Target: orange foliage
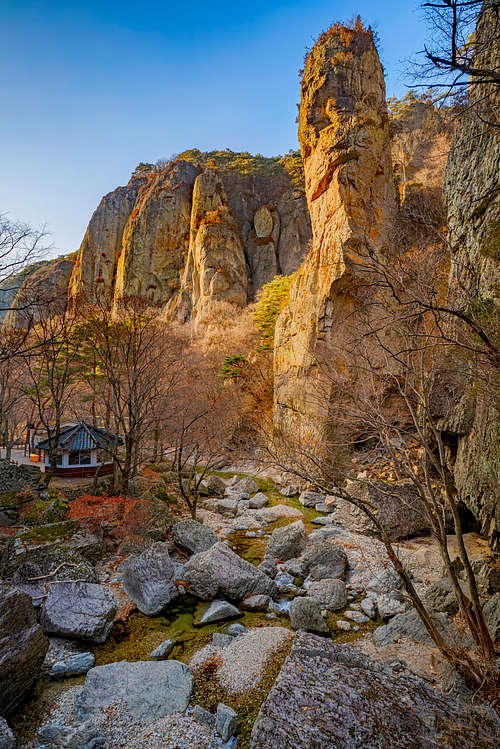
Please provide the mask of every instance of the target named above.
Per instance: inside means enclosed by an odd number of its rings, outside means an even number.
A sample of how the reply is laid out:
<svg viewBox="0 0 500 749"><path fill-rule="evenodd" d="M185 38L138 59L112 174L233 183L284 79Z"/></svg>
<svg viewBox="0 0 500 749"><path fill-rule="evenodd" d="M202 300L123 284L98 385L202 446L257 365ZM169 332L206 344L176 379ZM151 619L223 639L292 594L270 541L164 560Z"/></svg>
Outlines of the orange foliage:
<svg viewBox="0 0 500 749"><path fill-rule="evenodd" d="M149 501L120 497L110 497L83 495L69 503L68 518L78 521L78 525L87 529L95 531L104 522L108 527L112 525L113 531L109 534L119 539L125 536L139 534L146 526L151 515L152 506Z"/></svg>
<svg viewBox="0 0 500 749"><path fill-rule="evenodd" d="M304 66L299 72L299 77L302 80L307 62L312 51L318 46L327 42L334 35L338 36L340 41L345 47L349 47L354 38L361 35L373 40L373 33L371 29L364 26L358 13L356 18L345 24L338 22L334 23L327 29L321 33L315 41L312 48L307 50L304 57Z"/></svg>

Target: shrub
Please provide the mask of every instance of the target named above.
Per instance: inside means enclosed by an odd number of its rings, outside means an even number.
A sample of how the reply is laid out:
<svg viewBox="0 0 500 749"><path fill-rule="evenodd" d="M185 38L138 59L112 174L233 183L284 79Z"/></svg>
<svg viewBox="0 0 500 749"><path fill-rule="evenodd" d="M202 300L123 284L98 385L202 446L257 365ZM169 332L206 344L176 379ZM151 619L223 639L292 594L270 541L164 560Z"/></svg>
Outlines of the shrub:
<svg viewBox="0 0 500 749"><path fill-rule="evenodd" d="M295 273L288 276L278 275L270 282L264 285L262 289L258 292L256 306L253 317L257 328L260 334L260 341L257 351L273 350L275 327L276 321L279 314L288 301L290 287L292 282L295 277Z"/></svg>
<svg viewBox="0 0 500 749"><path fill-rule="evenodd" d="M226 379L237 377L241 375L241 366L247 363L247 359L242 355L234 355L225 357L221 370L221 378Z"/></svg>

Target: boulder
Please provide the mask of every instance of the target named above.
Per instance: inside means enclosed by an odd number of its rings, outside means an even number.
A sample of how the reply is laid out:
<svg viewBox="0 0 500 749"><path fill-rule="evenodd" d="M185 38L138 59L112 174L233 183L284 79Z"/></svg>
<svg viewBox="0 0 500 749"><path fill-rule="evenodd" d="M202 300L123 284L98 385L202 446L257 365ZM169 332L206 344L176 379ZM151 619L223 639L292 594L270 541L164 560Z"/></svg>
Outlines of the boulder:
<svg viewBox="0 0 500 749"><path fill-rule="evenodd" d="M175 646L176 642L174 639L168 639L163 641L160 645L151 652L149 656L152 660L162 660L168 657L169 654Z"/></svg>
<svg viewBox="0 0 500 749"><path fill-rule="evenodd" d="M236 607L224 600L214 600L200 618L199 623L201 625L222 621L240 616L240 612Z"/></svg>
<svg viewBox="0 0 500 749"><path fill-rule="evenodd" d="M112 593L105 587L94 583L70 582L51 585L41 610L40 623L45 633L79 638L97 643L103 643L107 638L112 627L116 610L115 602Z"/></svg>
<svg viewBox="0 0 500 749"><path fill-rule="evenodd" d="M79 551L57 545L43 544L29 544L19 536L10 541L1 559L0 570L0 575L7 579L12 579L17 570L20 569L19 575L15 576L17 587L28 582L27 577L37 576L30 574L35 568L23 566L27 564L34 565L41 575L50 575L58 567L57 577L47 578L49 580L81 579L87 582L98 582L98 576L92 564L84 558Z"/></svg>
<svg viewBox="0 0 500 749"><path fill-rule="evenodd" d="M216 501L215 506L215 511L222 515L231 516L235 516L238 510L239 498L228 498L226 499L221 499Z"/></svg>
<svg viewBox="0 0 500 749"><path fill-rule="evenodd" d="M493 641L500 639L500 593L496 593L483 607L483 614L488 630Z"/></svg>
<svg viewBox="0 0 500 749"><path fill-rule="evenodd" d="M235 623L230 624L226 632L233 637L235 637L246 633L247 631L246 627L242 624L238 622L233 622Z"/></svg>
<svg viewBox="0 0 500 749"><path fill-rule="evenodd" d="M368 592L376 594L383 594L388 593L394 590L398 590L402 587L402 583L401 579L394 570L385 569L381 571L370 580L366 586L367 593Z"/></svg>
<svg viewBox="0 0 500 749"><path fill-rule="evenodd" d="M305 527L303 522L300 520L286 526L274 529L269 540L266 551L266 555L276 560L286 561L298 556L305 549L307 542L307 537Z"/></svg>
<svg viewBox="0 0 500 749"><path fill-rule="evenodd" d="M427 645L433 646L434 644L416 610L412 608L404 613L398 614L391 619L389 623L376 629L373 635L373 640L377 646L386 646L393 643L393 641L398 639L404 636ZM432 614L432 618L437 629L446 640L453 641L453 633L450 621L446 615L442 613L436 612Z"/></svg>
<svg viewBox="0 0 500 749"><path fill-rule="evenodd" d="M287 485L287 486L280 489L279 493L283 496L287 497L291 497L297 495L299 492L299 488L295 485Z"/></svg>
<svg viewBox="0 0 500 749"><path fill-rule="evenodd" d="M223 742L227 742L236 732L238 727L238 720L237 713L231 708L220 702L217 707L215 726L217 731L221 737Z"/></svg>
<svg viewBox="0 0 500 749"><path fill-rule="evenodd" d="M338 611L346 607L347 603L347 592L345 584L342 580L325 578L319 581L312 582L307 589L307 595L317 600L321 607L331 611Z"/></svg>
<svg viewBox="0 0 500 749"><path fill-rule="evenodd" d="M341 645L308 633L301 632L296 635L292 649L261 708L252 730L250 745L253 749L310 749L314 747L340 747L348 749L397 747L403 749L440 746L458 749L494 745L500 722L492 710L471 703L464 710L464 703L433 689L423 680L411 675L396 674L390 666L369 658L348 645Z"/></svg>
<svg viewBox="0 0 500 749"><path fill-rule="evenodd" d="M70 655L63 660L55 662L51 668L49 674L52 679L60 679L85 674L94 666L95 658L93 654L88 652Z"/></svg>
<svg viewBox="0 0 500 749"><path fill-rule="evenodd" d="M265 507L259 511L258 516L267 523L271 523L281 519L289 517L302 518L303 516L302 511L297 508L291 507L287 505L280 504L275 506Z"/></svg>
<svg viewBox="0 0 500 749"><path fill-rule="evenodd" d="M369 617L360 611L356 610L347 610L344 612L344 616L359 625L365 624L369 621Z"/></svg>
<svg viewBox="0 0 500 749"><path fill-rule="evenodd" d="M255 595L244 598L241 602L241 608L251 611L263 611L267 610L270 599L269 595Z"/></svg>
<svg viewBox="0 0 500 749"><path fill-rule="evenodd" d="M458 613L458 603L456 598L450 581L446 578L442 578L431 585L427 590L425 594L425 601L432 609L452 615Z"/></svg>
<svg viewBox="0 0 500 749"><path fill-rule="evenodd" d="M117 662L93 668L87 674L84 686L75 701L75 714L78 720L85 720L119 700L125 703L127 712L133 720L150 722L176 712L184 712L189 702L193 685L193 677L187 665L175 660L158 661Z"/></svg>
<svg viewBox="0 0 500 749"><path fill-rule="evenodd" d="M293 629L314 632L320 634L329 634L329 629L327 624L321 614L321 608L319 603L313 598L295 597L291 603L290 610L290 622Z"/></svg>
<svg viewBox="0 0 500 749"><path fill-rule="evenodd" d="M409 605L402 597L401 595L397 595L397 590L394 594L380 594L377 596L376 603L379 616L385 621L398 614L405 612Z"/></svg>
<svg viewBox="0 0 500 749"><path fill-rule="evenodd" d="M252 495L259 492L259 487L255 481L250 477L245 477L233 486L232 489L235 493L244 493Z"/></svg>
<svg viewBox="0 0 500 749"><path fill-rule="evenodd" d="M7 723L4 719L0 717L0 749L15 749L16 745L16 740Z"/></svg>
<svg viewBox="0 0 500 749"><path fill-rule="evenodd" d="M214 494L219 496L223 496L225 491L226 487L222 479L215 475L211 475L204 482L211 494Z"/></svg>
<svg viewBox="0 0 500 749"><path fill-rule="evenodd" d="M378 614L377 606L375 597L372 595L367 595L360 603L361 608L364 614L371 619L376 619Z"/></svg>
<svg viewBox="0 0 500 749"><path fill-rule="evenodd" d="M92 720L88 720L77 726L62 725L58 723L50 723L43 726L38 732L38 737L42 744L35 749L99 749L105 746L105 738L101 736L98 729Z"/></svg>
<svg viewBox="0 0 500 749"><path fill-rule="evenodd" d="M181 547L192 553L197 553L205 551L215 544L219 540L216 534L206 526L192 519L188 519L174 525L172 531L175 542Z"/></svg>
<svg viewBox="0 0 500 749"><path fill-rule="evenodd" d="M214 726L215 722L215 716L207 710L198 705L195 705L192 712L192 718L198 723L212 727Z"/></svg>
<svg viewBox="0 0 500 749"><path fill-rule="evenodd" d="M29 595L33 604L37 609L41 606L46 590L46 584L51 578L39 579L34 579L44 577L41 567L36 564L27 562L19 566L12 577L12 585L18 589Z"/></svg>
<svg viewBox="0 0 500 749"><path fill-rule="evenodd" d="M345 575L348 564L347 556L341 546L335 543L334 539L330 538L316 538L312 540L309 538L309 544L302 556L299 559L299 569L298 573L300 577L305 578L309 576L309 580L318 580L326 578L339 579L345 579Z"/></svg>
<svg viewBox="0 0 500 749"><path fill-rule="evenodd" d="M368 483L364 480L348 481L347 491L362 503L372 507L379 519L383 524L391 540L401 539L428 530L429 526L429 521L416 489L409 483L402 483L398 484L379 482ZM343 499L337 498L333 518L334 523L342 526L352 532L370 535L378 535L377 529L365 514L357 507Z"/></svg>
<svg viewBox="0 0 500 749"><path fill-rule="evenodd" d="M139 555L132 555L122 563L121 568L123 575L123 586L126 593L136 604L141 612L147 615L155 615L160 613L170 601L177 597L178 591L174 584L175 572L174 564L169 554L167 543L157 542Z"/></svg>
<svg viewBox="0 0 500 749"><path fill-rule="evenodd" d="M203 600L212 600L218 597L236 601L255 594L262 594L272 596L276 594L276 587L272 579L233 552L226 544L219 542L206 551L192 556L183 568L183 578L187 584L189 593Z"/></svg>
<svg viewBox="0 0 500 749"><path fill-rule="evenodd" d="M19 706L39 676L48 647L48 642L36 620L34 608L28 595L8 585L0 583L0 715L7 715Z"/></svg>
<svg viewBox="0 0 500 749"><path fill-rule="evenodd" d="M249 501L249 509L261 509L268 504L269 500L267 496L263 492L259 492L253 496Z"/></svg>
<svg viewBox="0 0 500 749"><path fill-rule="evenodd" d="M315 508L317 504L325 502L326 497L322 494L317 492L311 491L302 491L299 497L299 502L304 506L308 508Z"/></svg>

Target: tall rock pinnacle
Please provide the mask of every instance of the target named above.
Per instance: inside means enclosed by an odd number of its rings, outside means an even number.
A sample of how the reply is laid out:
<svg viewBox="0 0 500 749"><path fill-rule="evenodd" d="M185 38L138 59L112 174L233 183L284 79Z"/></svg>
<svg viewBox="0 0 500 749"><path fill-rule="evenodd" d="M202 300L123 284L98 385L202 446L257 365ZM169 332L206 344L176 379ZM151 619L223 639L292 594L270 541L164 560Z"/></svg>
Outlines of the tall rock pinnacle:
<svg viewBox="0 0 500 749"><path fill-rule="evenodd" d="M355 286L360 261L370 251L382 251L384 244L384 233L394 205L389 129L383 72L371 31L364 29L358 21L353 30L337 25L321 35L308 57L303 75L299 123L299 135L304 163L307 200L311 218L313 237L310 250L291 287L289 302L277 320L275 342L275 418L282 430L303 429L309 421L318 424L318 409L313 402L318 373L317 361L325 344L334 340L345 316L354 303L350 293Z"/></svg>

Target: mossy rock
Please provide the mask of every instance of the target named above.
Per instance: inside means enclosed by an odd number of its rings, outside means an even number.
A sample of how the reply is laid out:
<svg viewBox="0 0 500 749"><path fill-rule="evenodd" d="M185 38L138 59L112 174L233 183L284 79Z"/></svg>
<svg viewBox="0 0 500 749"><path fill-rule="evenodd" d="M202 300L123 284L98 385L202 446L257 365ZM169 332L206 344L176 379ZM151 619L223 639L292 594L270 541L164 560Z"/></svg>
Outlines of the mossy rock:
<svg viewBox="0 0 500 749"><path fill-rule="evenodd" d="M0 510L11 509L17 509L22 505L33 500L35 495L29 491L14 491L10 492L5 492L0 494Z"/></svg>

